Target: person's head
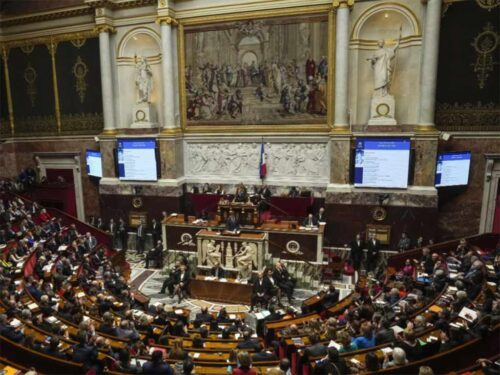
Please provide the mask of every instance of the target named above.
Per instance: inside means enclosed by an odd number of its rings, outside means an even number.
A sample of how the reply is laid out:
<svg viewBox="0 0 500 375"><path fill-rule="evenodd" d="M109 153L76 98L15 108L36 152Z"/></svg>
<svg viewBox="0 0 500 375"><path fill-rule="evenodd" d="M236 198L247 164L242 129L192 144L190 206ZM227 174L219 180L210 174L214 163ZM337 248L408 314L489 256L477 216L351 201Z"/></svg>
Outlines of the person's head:
<svg viewBox="0 0 500 375"><path fill-rule="evenodd" d="M184 375L190 375L194 369L194 363L192 359L188 357L183 362L183 367L182 365Z"/></svg>
<svg viewBox="0 0 500 375"><path fill-rule="evenodd" d="M425 317L422 315L417 315L414 320L414 325L417 327L421 327L425 326L426 322Z"/></svg>
<svg viewBox="0 0 500 375"><path fill-rule="evenodd" d="M348 331L346 330L342 330L337 334L337 338L340 343L345 347L347 347L350 345L351 341L351 337Z"/></svg>
<svg viewBox="0 0 500 375"><path fill-rule="evenodd" d="M372 336L372 326L370 322L364 322L361 324L360 331L361 335L365 337L370 339Z"/></svg>
<svg viewBox="0 0 500 375"><path fill-rule="evenodd" d="M420 366L418 375L434 375L434 373L431 367L427 366Z"/></svg>
<svg viewBox="0 0 500 375"><path fill-rule="evenodd" d="M368 371L378 371L380 368L379 360L375 352L371 351L365 355L365 369Z"/></svg>
<svg viewBox="0 0 500 375"><path fill-rule="evenodd" d="M239 352L237 356L239 364L240 364L240 368L249 368L251 364L251 358L248 352L244 351L240 352Z"/></svg>
<svg viewBox="0 0 500 375"><path fill-rule="evenodd" d="M319 338L320 339L318 334L312 334L309 339L310 339L310 343L313 345L319 342Z"/></svg>
<svg viewBox="0 0 500 375"><path fill-rule="evenodd" d="M430 253L430 249L428 247L424 247L422 250L423 255L429 255Z"/></svg>
<svg viewBox="0 0 500 375"><path fill-rule="evenodd" d="M329 347L328 350L328 358L331 362L335 363L339 361L339 354L338 350L334 347Z"/></svg>
<svg viewBox="0 0 500 375"><path fill-rule="evenodd" d="M53 351L57 350L60 343L60 341L59 337L55 336L51 337L49 345L50 350Z"/></svg>
<svg viewBox="0 0 500 375"><path fill-rule="evenodd" d="M161 351L157 350L154 350L151 356L151 361L152 363L157 364L161 362L163 357L163 353Z"/></svg>
<svg viewBox="0 0 500 375"><path fill-rule="evenodd" d="M415 334L412 328L406 328L403 332L403 334L404 340L411 343L415 341Z"/></svg>
<svg viewBox="0 0 500 375"><path fill-rule="evenodd" d="M281 359L279 366L280 369L286 373L290 368L290 362L288 358L285 358Z"/></svg>
<svg viewBox="0 0 500 375"><path fill-rule="evenodd" d="M128 364L130 360L130 353L128 350L124 349L121 349L119 353L119 359L122 364Z"/></svg>
<svg viewBox="0 0 500 375"><path fill-rule="evenodd" d="M392 354L393 358L393 362L396 366L400 366L406 364L407 360L406 359L406 354L404 350L401 348L397 347L395 348L394 349Z"/></svg>

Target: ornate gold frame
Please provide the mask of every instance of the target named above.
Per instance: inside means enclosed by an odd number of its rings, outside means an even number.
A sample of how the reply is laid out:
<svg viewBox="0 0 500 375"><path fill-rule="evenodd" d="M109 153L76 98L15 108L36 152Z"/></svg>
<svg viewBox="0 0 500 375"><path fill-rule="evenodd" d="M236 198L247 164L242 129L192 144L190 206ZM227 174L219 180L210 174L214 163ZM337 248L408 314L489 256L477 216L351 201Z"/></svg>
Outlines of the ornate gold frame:
<svg viewBox="0 0 500 375"><path fill-rule="evenodd" d="M186 133L229 132L245 133L252 132L317 132L328 133L333 127L334 108L333 97L334 93L335 55L335 9L330 5L320 5L316 6L302 6L284 9L266 10L236 13L231 14L197 17L178 19L178 55L180 106L181 129ZM239 126L231 125L206 125L200 126L187 124L185 79L185 36L184 27L186 26L211 24L221 22L289 16L307 15L308 14L322 14L328 16L328 61L329 67L328 73L329 78L327 86L327 118L325 124L282 124L260 125L256 124Z"/></svg>

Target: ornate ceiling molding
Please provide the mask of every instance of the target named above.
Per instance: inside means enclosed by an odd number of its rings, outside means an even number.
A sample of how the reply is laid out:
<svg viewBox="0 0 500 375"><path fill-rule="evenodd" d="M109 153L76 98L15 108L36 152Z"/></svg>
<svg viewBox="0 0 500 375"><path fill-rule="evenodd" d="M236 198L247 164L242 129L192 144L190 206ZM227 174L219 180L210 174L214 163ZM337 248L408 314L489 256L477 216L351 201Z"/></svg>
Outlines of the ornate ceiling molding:
<svg viewBox="0 0 500 375"><path fill-rule="evenodd" d="M93 10L89 6L84 5L84 6L73 7L69 8L65 8L43 12L29 14L20 16L4 17L0 20L0 27L3 28L11 26L33 23L44 21L48 21L57 19L74 17L84 15L92 14Z"/></svg>

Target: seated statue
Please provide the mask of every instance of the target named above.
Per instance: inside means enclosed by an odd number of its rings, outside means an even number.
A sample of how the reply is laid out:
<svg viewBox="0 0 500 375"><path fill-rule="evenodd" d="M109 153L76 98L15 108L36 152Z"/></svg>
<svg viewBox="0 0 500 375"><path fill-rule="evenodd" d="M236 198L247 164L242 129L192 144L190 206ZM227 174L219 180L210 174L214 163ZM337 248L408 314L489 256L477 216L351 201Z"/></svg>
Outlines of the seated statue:
<svg viewBox="0 0 500 375"><path fill-rule="evenodd" d="M242 279L250 278L253 266L253 262L255 255L255 251L253 247L249 244L247 242L243 242L241 247L235 255L237 267L240 275Z"/></svg>
<svg viewBox="0 0 500 375"><path fill-rule="evenodd" d="M220 249L220 245L215 245L215 241L211 239L207 245L206 259L207 257L207 265L212 267L221 262L222 253L221 253Z"/></svg>

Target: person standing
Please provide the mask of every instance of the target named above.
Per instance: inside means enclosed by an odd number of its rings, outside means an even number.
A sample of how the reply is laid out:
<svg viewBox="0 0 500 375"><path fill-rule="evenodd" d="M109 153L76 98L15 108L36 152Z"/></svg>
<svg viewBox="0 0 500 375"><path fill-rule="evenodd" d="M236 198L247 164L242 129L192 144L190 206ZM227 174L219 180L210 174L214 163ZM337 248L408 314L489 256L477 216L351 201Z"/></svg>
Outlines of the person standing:
<svg viewBox="0 0 500 375"><path fill-rule="evenodd" d="M363 257L363 251L366 247L366 245L364 241L363 241L360 233L359 232L356 236L355 240L352 241L350 245L351 250L350 253L350 258L353 264L355 270L359 272L361 265L361 264Z"/></svg>
<svg viewBox="0 0 500 375"><path fill-rule="evenodd" d="M368 249L366 264L367 272L374 271L375 271L377 265L379 252L380 248L380 241L376 239L375 234L370 234L370 238L367 244L367 251Z"/></svg>
<svg viewBox="0 0 500 375"><path fill-rule="evenodd" d="M145 238L144 222L141 220L136 230L136 249L138 254L142 254L144 252Z"/></svg>
<svg viewBox="0 0 500 375"><path fill-rule="evenodd" d="M125 222L123 218L119 218L119 220L117 232L119 236L121 244L122 251L126 251L127 250L128 240L128 233L127 228Z"/></svg>

